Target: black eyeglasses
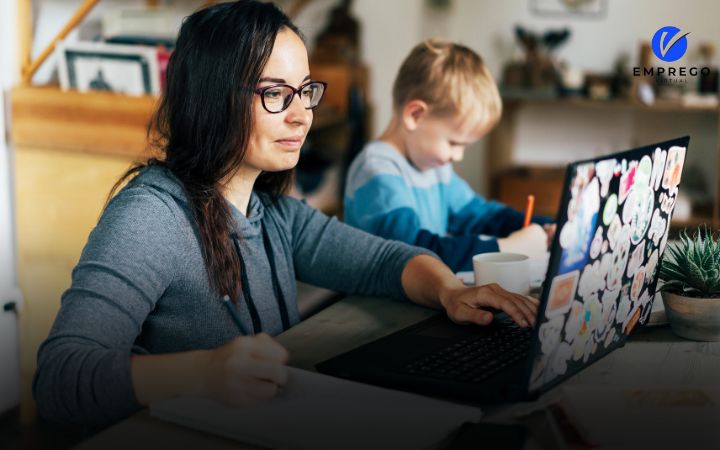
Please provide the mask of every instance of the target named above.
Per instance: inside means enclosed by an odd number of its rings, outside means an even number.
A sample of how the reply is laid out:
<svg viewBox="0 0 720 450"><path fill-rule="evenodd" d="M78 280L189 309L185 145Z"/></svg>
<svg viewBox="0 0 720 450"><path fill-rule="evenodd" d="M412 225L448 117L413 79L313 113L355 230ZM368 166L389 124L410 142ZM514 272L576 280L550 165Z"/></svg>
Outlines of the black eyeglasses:
<svg viewBox="0 0 720 450"><path fill-rule="evenodd" d="M305 109L313 109L318 105L324 94L327 84L326 82L318 81L310 81L296 89L291 86L284 84L276 84L256 89L255 93L260 96L263 107L270 113L280 113L289 107L292 102L295 95L298 95Z"/></svg>

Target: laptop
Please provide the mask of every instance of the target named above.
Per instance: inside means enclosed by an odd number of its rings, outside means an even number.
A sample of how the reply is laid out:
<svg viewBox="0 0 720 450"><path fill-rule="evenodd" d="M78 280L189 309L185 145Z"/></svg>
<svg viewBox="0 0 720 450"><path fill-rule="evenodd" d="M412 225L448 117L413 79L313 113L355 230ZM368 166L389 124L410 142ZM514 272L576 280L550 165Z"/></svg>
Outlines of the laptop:
<svg viewBox="0 0 720 450"><path fill-rule="evenodd" d="M317 369L321 373L392 388L480 403L531 400L582 370L624 344L630 333L648 320L656 290L658 269L666 244L689 140L688 136L594 159L572 163L567 168L546 277L541 289L539 315L533 328L519 328L504 314L496 314L496 319L488 326L455 324L443 313L318 364Z"/></svg>

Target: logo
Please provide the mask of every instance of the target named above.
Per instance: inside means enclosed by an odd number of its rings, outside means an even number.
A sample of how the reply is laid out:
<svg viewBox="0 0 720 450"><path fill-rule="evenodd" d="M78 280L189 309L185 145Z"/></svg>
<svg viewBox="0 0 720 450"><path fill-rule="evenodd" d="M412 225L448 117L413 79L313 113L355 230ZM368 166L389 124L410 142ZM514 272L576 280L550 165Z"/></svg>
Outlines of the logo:
<svg viewBox="0 0 720 450"><path fill-rule="evenodd" d="M673 26L665 26L656 31L652 39L652 50L657 57L663 61L668 62L672 62L678 60L686 53L688 44L686 36L690 33L681 34L681 30Z"/></svg>
<svg viewBox="0 0 720 450"><path fill-rule="evenodd" d="M651 46L653 52L657 58L665 62L673 62L683 57L687 50L688 45L687 38L689 32L683 34L679 28L672 26L664 26L656 31L653 36ZM687 84L687 76L694 77L700 75L706 77L710 75L711 69L707 67L668 66L666 67L633 67L633 76L638 77L655 78L655 83L662 85L683 85Z"/></svg>

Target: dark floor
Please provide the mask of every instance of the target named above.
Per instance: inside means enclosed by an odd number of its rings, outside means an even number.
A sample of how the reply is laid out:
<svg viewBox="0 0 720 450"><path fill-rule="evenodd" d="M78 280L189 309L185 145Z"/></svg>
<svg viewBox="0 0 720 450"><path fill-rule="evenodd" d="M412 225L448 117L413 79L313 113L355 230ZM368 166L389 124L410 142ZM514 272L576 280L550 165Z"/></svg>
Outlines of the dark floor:
<svg viewBox="0 0 720 450"><path fill-rule="evenodd" d="M68 449L77 444L82 439L80 434L77 430L71 431L53 426L43 422L39 421L31 425L20 425L19 420L19 408L16 408L0 416L0 450L61 450Z"/></svg>

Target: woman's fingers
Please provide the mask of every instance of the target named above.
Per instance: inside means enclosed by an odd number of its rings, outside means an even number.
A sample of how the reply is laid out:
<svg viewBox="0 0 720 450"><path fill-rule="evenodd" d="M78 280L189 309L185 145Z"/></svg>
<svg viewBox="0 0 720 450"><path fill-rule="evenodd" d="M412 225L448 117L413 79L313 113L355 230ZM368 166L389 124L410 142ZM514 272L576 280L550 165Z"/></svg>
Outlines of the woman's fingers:
<svg viewBox="0 0 720 450"><path fill-rule="evenodd" d="M527 295L524 295L523 297L537 308L540 304L540 300L531 296Z"/></svg>
<svg viewBox="0 0 720 450"><path fill-rule="evenodd" d="M461 323L466 323L470 322L485 325L489 324L492 320L492 314L482 309L484 307L491 307L505 312L519 325L525 327L534 325L538 312L538 302L530 297L511 293L503 289L496 283L475 288L469 288L460 294L457 300L448 310L448 314L452 320Z"/></svg>
<svg viewBox="0 0 720 450"><path fill-rule="evenodd" d="M526 306L525 301L522 297L511 293L505 290L496 284L488 285L489 297L491 298L492 306L505 312L519 325L525 327L529 326L533 323L535 316L530 309Z"/></svg>
<svg viewBox="0 0 720 450"><path fill-rule="evenodd" d="M506 296L508 295L512 296L515 302L524 312L526 317L530 322L534 322L537 316L539 304L540 304L539 300L527 295L516 294L508 292L498 285L494 285L495 292L503 294Z"/></svg>
<svg viewBox="0 0 720 450"><path fill-rule="evenodd" d="M288 351L268 335L263 333L254 336L241 338L236 342L237 350L232 361L233 369L239 376L248 377L273 383L279 385L286 384L288 377L288 373L286 364L288 357Z"/></svg>
<svg viewBox="0 0 720 450"><path fill-rule="evenodd" d="M493 320L493 314L490 312L477 307L471 306L460 301L452 310L453 311L447 310L448 317L455 322L461 324L475 323L481 325L487 325Z"/></svg>
<svg viewBox="0 0 720 450"><path fill-rule="evenodd" d="M277 394L279 387L287 383L289 375L287 365L288 351L267 334L262 333L255 336L245 336L236 338L224 345L211 351L209 362L206 368L203 387L213 399L238 405L253 404L273 397Z"/></svg>
<svg viewBox="0 0 720 450"><path fill-rule="evenodd" d="M283 385L287 383L288 377L288 370L286 365L277 362L253 358L239 358L234 362L237 373L241 376L250 377L279 385Z"/></svg>
<svg viewBox="0 0 720 450"><path fill-rule="evenodd" d="M512 300L512 305L514 306L516 313L512 314L507 311L515 321L515 322L524 327L526 327L534 325L536 314L532 310L530 306L523 300L516 297Z"/></svg>
<svg viewBox="0 0 720 450"><path fill-rule="evenodd" d="M527 297L519 294L514 294L517 301L517 305L522 309L525 316L528 320L530 325L534 325L537 317L538 311L537 305L529 301Z"/></svg>
<svg viewBox="0 0 720 450"><path fill-rule="evenodd" d="M271 337L265 333L261 333L251 337L239 338L236 343L238 350L242 353L247 353L256 358L285 363L287 362L289 355L286 349Z"/></svg>

